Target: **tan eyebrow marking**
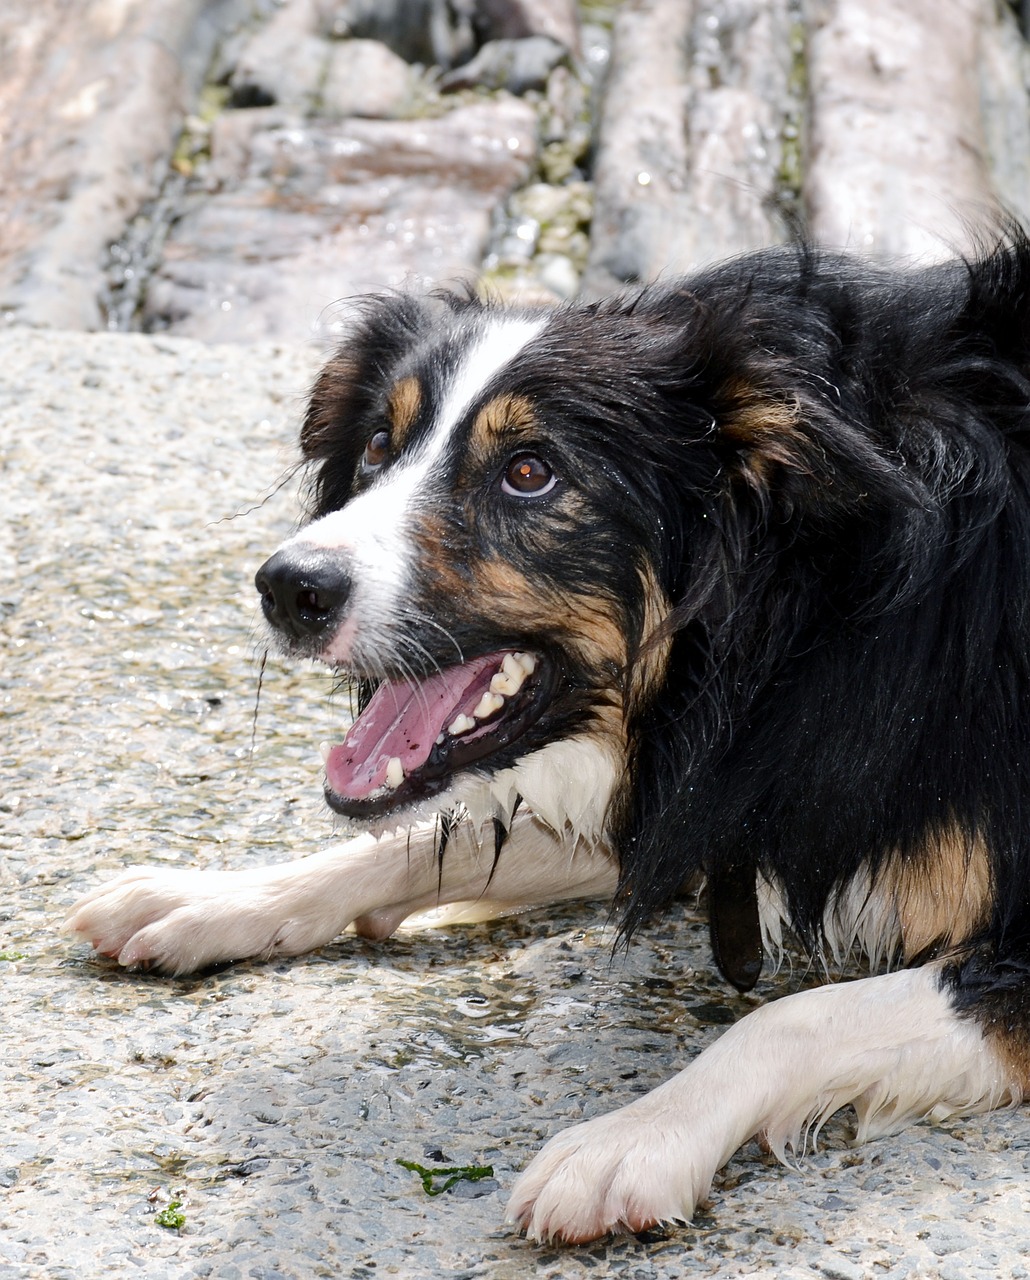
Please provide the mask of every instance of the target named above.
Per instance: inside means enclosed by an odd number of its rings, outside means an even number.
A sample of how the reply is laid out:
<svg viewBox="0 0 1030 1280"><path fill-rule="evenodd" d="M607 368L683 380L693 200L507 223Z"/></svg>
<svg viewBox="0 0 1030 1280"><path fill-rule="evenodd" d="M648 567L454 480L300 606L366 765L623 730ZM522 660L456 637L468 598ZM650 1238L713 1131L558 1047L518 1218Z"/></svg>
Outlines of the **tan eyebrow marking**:
<svg viewBox="0 0 1030 1280"><path fill-rule="evenodd" d="M533 404L528 397L511 393L506 393L494 397L483 406L477 415L473 425L474 436L485 445L491 437L511 428L528 430L536 426L537 420Z"/></svg>
<svg viewBox="0 0 1030 1280"><path fill-rule="evenodd" d="M399 380L390 391L387 402L388 414L393 430L395 446L400 446L404 436L410 429L418 417L422 404L423 396L422 387L417 377L412 375Z"/></svg>

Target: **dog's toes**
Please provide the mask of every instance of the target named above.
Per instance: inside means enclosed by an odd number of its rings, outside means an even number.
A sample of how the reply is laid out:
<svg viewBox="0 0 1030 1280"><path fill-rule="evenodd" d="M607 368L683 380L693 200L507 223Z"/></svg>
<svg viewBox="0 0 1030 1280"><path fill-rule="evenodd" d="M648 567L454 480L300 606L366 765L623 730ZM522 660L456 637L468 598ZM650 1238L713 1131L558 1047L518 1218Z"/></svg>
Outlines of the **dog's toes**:
<svg viewBox="0 0 1030 1280"><path fill-rule="evenodd" d="M707 1192L710 1179L669 1136L648 1125L635 1122L622 1111L574 1127L550 1140L515 1183L506 1218L535 1242L556 1241L580 1245L612 1234L633 1234L662 1223L689 1221L697 1201Z"/></svg>
<svg viewBox="0 0 1030 1280"><path fill-rule="evenodd" d="M141 927L160 915L167 907L163 901L167 895L167 889L155 882L153 878L133 872L91 891L77 902L64 922L63 929L86 940L100 954L116 958L131 936Z"/></svg>
<svg viewBox="0 0 1030 1280"><path fill-rule="evenodd" d="M619 1231L620 1223L605 1214L602 1195L587 1161L576 1148L558 1152L548 1144L516 1183L507 1211L507 1220L525 1233L530 1240L538 1243L556 1240L574 1244L585 1243Z"/></svg>
<svg viewBox="0 0 1030 1280"><path fill-rule="evenodd" d="M87 940L98 953L116 959L125 967L147 967L180 974L222 959L238 958L224 950L234 951L234 939L216 927L220 907L225 907L227 895L218 891L210 872L201 880L201 873L186 870L132 870L81 898L64 923L65 930Z"/></svg>
<svg viewBox="0 0 1030 1280"><path fill-rule="evenodd" d="M118 962L125 967L146 969L175 975L192 972L225 958L221 947L213 945L194 909L184 906L133 933L117 953Z"/></svg>

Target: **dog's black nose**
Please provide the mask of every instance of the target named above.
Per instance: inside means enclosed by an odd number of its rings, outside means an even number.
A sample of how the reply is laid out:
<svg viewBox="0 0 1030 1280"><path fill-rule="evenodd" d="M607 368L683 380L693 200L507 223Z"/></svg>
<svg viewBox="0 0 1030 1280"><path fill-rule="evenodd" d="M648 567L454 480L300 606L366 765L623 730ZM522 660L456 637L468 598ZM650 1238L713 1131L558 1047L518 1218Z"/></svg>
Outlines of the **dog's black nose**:
<svg viewBox="0 0 1030 1280"><path fill-rule="evenodd" d="M350 592L350 580L337 555L318 548L298 547L276 552L257 572L255 580L265 618L275 628L291 639L298 640L320 636L338 624Z"/></svg>

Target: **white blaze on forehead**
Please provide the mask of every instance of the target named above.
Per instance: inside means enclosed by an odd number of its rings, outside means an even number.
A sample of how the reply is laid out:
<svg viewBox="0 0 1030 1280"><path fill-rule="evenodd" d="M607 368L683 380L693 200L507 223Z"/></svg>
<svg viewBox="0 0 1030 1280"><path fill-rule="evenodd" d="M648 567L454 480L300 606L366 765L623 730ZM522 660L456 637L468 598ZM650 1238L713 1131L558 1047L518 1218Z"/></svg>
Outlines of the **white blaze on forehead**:
<svg viewBox="0 0 1030 1280"><path fill-rule="evenodd" d="M448 381L429 432L409 456L391 465L384 475L341 509L317 520L299 532L291 542L348 552L353 585L352 606L348 622L322 655L331 660L346 661L361 631L372 624L380 635L396 621L392 612L407 580L409 566L417 551L410 540L406 521L424 497L436 465L443 456L456 428L491 383L546 326L547 318L497 317L490 318L473 335Z"/></svg>
<svg viewBox="0 0 1030 1280"><path fill-rule="evenodd" d="M429 441L429 451L435 452L442 448L453 429L497 374L512 362L523 348L544 329L546 321L543 317L534 319L495 318L481 334L460 364L446 392Z"/></svg>

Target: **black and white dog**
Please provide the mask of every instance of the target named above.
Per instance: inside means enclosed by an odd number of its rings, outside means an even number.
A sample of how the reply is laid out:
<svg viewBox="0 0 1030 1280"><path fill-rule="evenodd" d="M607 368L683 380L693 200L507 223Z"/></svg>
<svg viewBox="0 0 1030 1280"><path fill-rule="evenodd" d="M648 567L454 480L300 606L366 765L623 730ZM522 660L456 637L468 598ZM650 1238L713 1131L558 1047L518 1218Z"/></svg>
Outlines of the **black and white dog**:
<svg viewBox="0 0 1030 1280"><path fill-rule="evenodd" d="M328 804L386 834L260 872L132 871L80 903L70 925L120 962L181 972L236 957L304 952L348 929L383 938L414 912L448 903L479 918L537 904L602 894L614 899L627 937L691 881L706 881L715 961L744 990L787 934L817 955L865 951L886 973L788 996L746 1017L679 1075L629 1106L554 1137L515 1184L509 1216L533 1238L579 1241L690 1216L722 1162L755 1133L781 1155L827 1114L852 1103L864 1138L921 1117L977 1112L1023 1097L1030 1083L1030 245L1017 232L978 260L899 275L800 250L763 252L677 282L593 305L532 312L456 296L378 298L316 382L300 443L313 468L313 517L257 574L264 613L285 649L349 673L359 688L360 717L325 757Z"/></svg>

